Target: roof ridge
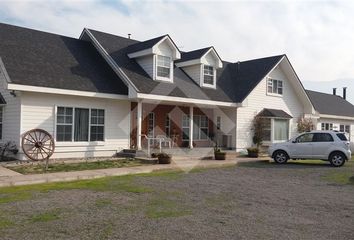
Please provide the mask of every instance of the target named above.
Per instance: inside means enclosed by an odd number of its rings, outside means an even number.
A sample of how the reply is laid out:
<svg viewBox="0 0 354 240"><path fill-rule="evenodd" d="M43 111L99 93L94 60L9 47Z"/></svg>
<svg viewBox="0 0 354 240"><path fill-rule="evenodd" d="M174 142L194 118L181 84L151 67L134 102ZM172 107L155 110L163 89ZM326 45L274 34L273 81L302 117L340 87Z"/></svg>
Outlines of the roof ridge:
<svg viewBox="0 0 354 240"><path fill-rule="evenodd" d="M81 39L60 34L47 31L40 30L28 27L25 27L11 24L0 22L0 25L4 25L10 27L23 29L28 30L34 31L40 33L52 35L57 36L63 37L76 40L82 41Z"/></svg>
<svg viewBox="0 0 354 240"><path fill-rule="evenodd" d="M251 59L243 61L232 62L230 62L234 64L241 63L249 62L251 61L262 60L271 58L282 57L286 56L286 54L279 54L281 55L276 55L270 56L259 58Z"/></svg>

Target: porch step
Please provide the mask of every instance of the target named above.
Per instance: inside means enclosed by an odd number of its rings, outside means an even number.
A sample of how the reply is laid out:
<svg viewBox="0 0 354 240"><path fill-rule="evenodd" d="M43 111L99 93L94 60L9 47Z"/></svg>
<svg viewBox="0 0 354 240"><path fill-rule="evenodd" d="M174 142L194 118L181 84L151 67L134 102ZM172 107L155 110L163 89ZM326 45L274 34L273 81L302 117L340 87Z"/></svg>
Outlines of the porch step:
<svg viewBox="0 0 354 240"><path fill-rule="evenodd" d="M115 155L118 157L134 158L139 157L147 157L147 153L145 151L132 149L123 149L123 150Z"/></svg>

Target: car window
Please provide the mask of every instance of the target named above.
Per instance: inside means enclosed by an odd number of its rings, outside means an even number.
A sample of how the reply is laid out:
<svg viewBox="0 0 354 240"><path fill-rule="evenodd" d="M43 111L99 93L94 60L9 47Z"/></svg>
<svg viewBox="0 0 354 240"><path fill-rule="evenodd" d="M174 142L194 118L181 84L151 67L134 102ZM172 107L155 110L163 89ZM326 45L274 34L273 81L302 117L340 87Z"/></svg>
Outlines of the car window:
<svg viewBox="0 0 354 240"><path fill-rule="evenodd" d="M315 133L313 138L313 142L333 142L334 140L331 134L327 133Z"/></svg>
<svg viewBox="0 0 354 240"><path fill-rule="evenodd" d="M338 133L337 135L340 140L344 141L348 141L347 136L346 138L345 134L341 133Z"/></svg>
<svg viewBox="0 0 354 240"><path fill-rule="evenodd" d="M304 134L298 137L296 140L297 143L301 143L312 142L314 134L310 133L306 134Z"/></svg>

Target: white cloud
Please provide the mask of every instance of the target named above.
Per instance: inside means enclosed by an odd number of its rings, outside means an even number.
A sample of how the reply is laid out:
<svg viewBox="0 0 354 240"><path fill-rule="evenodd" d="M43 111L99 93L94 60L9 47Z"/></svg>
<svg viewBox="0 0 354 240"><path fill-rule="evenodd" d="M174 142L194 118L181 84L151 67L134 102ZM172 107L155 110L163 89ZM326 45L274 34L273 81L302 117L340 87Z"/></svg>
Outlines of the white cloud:
<svg viewBox="0 0 354 240"><path fill-rule="evenodd" d="M271 2L265 1L261 2L241 1L232 2L170 1L125 1L121 2L79 1L22 1L2 0L0 4L0 21L76 37L80 35L83 28L87 27L124 36L131 32L133 38L143 40L164 34L169 33L181 49L186 51L212 45L216 48L223 59L231 61L243 60L284 53L288 55L301 79L305 81L330 81L342 78L349 78L354 79L354 60L352 56L354 51L354 14L354 4L349 1L337 2Z"/></svg>

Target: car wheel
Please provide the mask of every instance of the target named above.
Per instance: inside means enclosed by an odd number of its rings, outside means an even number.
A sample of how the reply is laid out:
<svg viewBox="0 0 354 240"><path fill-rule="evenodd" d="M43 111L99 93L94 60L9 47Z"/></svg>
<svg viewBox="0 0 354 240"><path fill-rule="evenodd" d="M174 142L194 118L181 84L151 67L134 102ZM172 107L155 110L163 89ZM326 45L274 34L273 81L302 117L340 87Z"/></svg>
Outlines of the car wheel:
<svg viewBox="0 0 354 240"><path fill-rule="evenodd" d="M274 161L279 164L283 164L287 162L289 158L286 152L282 151L276 151L273 156Z"/></svg>
<svg viewBox="0 0 354 240"><path fill-rule="evenodd" d="M336 167L340 167L344 165L346 160L344 154L339 152L335 152L330 155L329 160L332 166Z"/></svg>

